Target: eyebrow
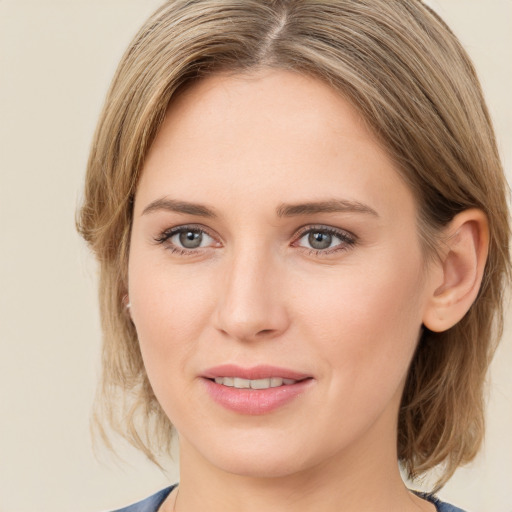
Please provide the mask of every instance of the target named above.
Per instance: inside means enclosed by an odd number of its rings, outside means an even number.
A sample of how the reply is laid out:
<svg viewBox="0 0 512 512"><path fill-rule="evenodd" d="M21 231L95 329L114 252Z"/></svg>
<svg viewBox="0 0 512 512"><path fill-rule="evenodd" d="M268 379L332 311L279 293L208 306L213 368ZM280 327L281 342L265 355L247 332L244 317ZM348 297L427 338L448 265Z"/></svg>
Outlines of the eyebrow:
<svg viewBox="0 0 512 512"><path fill-rule="evenodd" d="M374 209L363 203L356 201L351 201L343 199L331 199L331 200L293 204L282 204L276 209L277 217L289 217L307 215L322 213L361 213L379 217L378 213ZM213 209L201 204L177 200L163 197L152 202L143 210L142 215L161 210L210 218L217 218L218 216Z"/></svg>
<svg viewBox="0 0 512 512"><path fill-rule="evenodd" d="M306 215L321 213L338 213L340 212L369 214L376 217L379 217L378 213L371 207L363 203L342 199L331 199L331 200L315 202L311 202L296 204L282 204L277 209L277 215L280 217L288 217Z"/></svg>
<svg viewBox="0 0 512 512"><path fill-rule="evenodd" d="M204 205L183 201L176 200L163 197L152 202L143 210L142 215L161 210L185 214L210 218L216 218L217 215L214 210Z"/></svg>

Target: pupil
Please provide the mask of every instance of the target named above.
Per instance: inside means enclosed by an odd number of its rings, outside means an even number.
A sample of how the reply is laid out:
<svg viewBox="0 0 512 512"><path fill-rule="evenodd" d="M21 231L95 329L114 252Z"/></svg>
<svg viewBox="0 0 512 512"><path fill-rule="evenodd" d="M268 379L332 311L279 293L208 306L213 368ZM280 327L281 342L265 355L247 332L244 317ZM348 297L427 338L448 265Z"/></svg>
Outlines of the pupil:
<svg viewBox="0 0 512 512"><path fill-rule="evenodd" d="M315 249L325 249L331 246L332 241L332 237L330 234L318 232L314 232L309 234L309 242L311 246Z"/></svg>
<svg viewBox="0 0 512 512"><path fill-rule="evenodd" d="M202 241L202 234L197 232L189 231L185 232L180 232L179 239L182 246L189 249L196 248L200 246Z"/></svg>

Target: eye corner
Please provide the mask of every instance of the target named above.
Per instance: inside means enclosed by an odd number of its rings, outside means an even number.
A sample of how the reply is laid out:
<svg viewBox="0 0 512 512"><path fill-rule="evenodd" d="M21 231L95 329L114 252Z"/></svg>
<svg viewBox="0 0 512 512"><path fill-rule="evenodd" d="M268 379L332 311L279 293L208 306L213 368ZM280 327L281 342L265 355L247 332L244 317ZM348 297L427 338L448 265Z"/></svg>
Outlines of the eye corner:
<svg viewBox="0 0 512 512"><path fill-rule="evenodd" d="M357 241L357 237L347 230L325 225L309 225L303 227L297 232L291 245L309 252L309 254L317 256L326 256L331 254L349 250ZM307 242L303 244L300 242L308 236ZM315 234L319 235L316 241L312 238ZM337 238L338 242L333 245L333 243ZM317 243L316 247L313 245Z"/></svg>
<svg viewBox="0 0 512 512"><path fill-rule="evenodd" d="M185 224L171 227L162 230L153 238L154 244L164 246L165 249L170 251L175 254L184 255L196 255L210 248L216 248L223 247L219 237L214 234L204 226L195 224Z"/></svg>

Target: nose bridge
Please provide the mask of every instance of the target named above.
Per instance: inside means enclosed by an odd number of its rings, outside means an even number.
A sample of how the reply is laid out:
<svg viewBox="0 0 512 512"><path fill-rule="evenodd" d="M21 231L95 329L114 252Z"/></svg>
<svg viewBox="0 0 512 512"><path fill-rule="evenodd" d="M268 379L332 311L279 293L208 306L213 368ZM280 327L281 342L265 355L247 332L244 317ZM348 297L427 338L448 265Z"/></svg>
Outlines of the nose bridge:
<svg viewBox="0 0 512 512"><path fill-rule="evenodd" d="M240 247L232 252L226 263L222 294L218 304L217 318L218 328L232 337L242 340L248 340L257 337L272 337L280 333L286 328L287 322L286 308L281 298L277 285L279 271L276 259L268 248L256 247L252 244Z"/></svg>

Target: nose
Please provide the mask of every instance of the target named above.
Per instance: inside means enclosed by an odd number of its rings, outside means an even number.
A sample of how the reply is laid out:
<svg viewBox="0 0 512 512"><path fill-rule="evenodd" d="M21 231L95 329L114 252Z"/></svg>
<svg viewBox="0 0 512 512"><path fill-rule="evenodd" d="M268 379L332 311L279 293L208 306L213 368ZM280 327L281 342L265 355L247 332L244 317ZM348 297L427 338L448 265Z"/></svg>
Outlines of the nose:
<svg viewBox="0 0 512 512"><path fill-rule="evenodd" d="M241 252L226 262L226 268L222 281L221 295L217 304L215 319L217 329L232 338L243 341L274 338L285 332L289 324L289 318L286 306L283 299L284 291L280 285L282 273L271 255L265 255L249 251Z"/></svg>

